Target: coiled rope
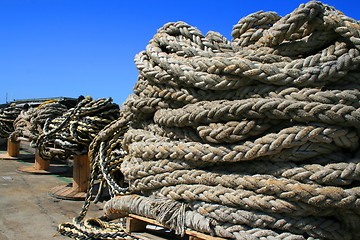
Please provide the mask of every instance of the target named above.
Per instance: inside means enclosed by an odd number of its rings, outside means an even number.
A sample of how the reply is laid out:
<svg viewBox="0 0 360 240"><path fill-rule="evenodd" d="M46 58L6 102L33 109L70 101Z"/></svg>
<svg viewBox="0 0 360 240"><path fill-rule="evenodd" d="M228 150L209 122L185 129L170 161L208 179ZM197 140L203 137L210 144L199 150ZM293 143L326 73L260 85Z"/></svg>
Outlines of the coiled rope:
<svg viewBox="0 0 360 240"><path fill-rule="evenodd" d="M15 120L13 124L14 126L14 130L10 136L15 139L18 137L25 137L31 141L31 145L35 146L38 136L43 133L43 128L47 120L50 119L61 116L68 110L66 106L56 101L50 101L42 104L37 107L36 108L32 107L26 110L21 111L21 112Z"/></svg>
<svg viewBox="0 0 360 240"><path fill-rule="evenodd" d="M360 215L360 168L358 155L360 116L359 104L360 96L360 26L358 22L342 14L332 7L315 0L301 5L291 13L282 18L274 12L257 12L241 19L233 28L231 43L217 32L208 32L205 37L200 31L184 22L167 23L160 29L144 50L134 58L140 75L133 92L122 106L120 117L100 132L90 145L93 180L99 173L110 188L113 197L107 204L104 217L109 221L133 213L157 219L181 234L186 227L225 238L242 239L359 239ZM89 203L88 197L78 218L70 225L60 224L59 231L68 236L84 228L83 238L93 231L82 223ZM203 225L195 224L201 216Z"/></svg>
<svg viewBox="0 0 360 240"><path fill-rule="evenodd" d="M67 158L71 155L80 155L87 154L89 144L101 129L119 117L119 106L115 103L113 103L111 98L106 99L102 98L95 100L88 96L77 104L76 106L68 110L61 115L55 118L47 118L43 128L43 133L37 138L36 145L39 151L40 156L45 159L51 159L56 155L63 159ZM60 149L64 152L61 153L52 151L51 148Z"/></svg>
<svg viewBox="0 0 360 240"><path fill-rule="evenodd" d="M0 136L1 138L5 138L9 137L12 132L14 131L14 127L13 124L15 120L20 113L22 109L21 107L15 106L10 106L12 105L3 108L0 108Z"/></svg>

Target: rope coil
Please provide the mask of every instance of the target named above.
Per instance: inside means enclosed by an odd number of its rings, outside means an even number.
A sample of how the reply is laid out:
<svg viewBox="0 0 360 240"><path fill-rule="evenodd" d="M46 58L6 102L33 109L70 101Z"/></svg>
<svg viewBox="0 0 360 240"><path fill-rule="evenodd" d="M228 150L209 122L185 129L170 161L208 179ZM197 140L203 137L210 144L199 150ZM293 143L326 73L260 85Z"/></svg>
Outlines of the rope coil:
<svg viewBox="0 0 360 240"><path fill-rule="evenodd" d="M118 118L119 114L119 107L117 104L113 103L111 98L107 99L101 98L94 101L91 97L87 97L79 102L76 106L68 110L58 117L52 118L48 118L44 124L43 129L43 133L37 138L36 145L39 150L40 156L45 159L50 159L57 155L61 158L65 159L74 154L79 155L87 154L88 146L97 133L108 124ZM54 147L65 151L61 154L52 152L48 150L49 147Z"/></svg>
<svg viewBox="0 0 360 240"><path fill-rule="evenodd" d="M13 125L15 120L20 113L22 109L21 107L13 106L6 106L8 107L0 108L0 136L1 138L5 138L9 137L12 132L14 131L14 127Z"/></svg>
<svg viewBox="0 0 360 240"><path fill-rule="evenodd" d="M14 139L18 137L25 137L29 139L32 145L36 145L35 144L38 138L43 132L43 128L47 120L60 116L68 110L66 106L54 100L52 101L45 102L41 104L36 108L30 108L26 110L21 111L13 123L14 127L14 131L12 133L10 137Z"/></svg>
<svg viewBox="0 0 360 240"><path fill-rule="evenodd" d="M171 222L171 228L178 230L187 227L225 238L240 239L360 239L358 230L360 221L359 179L360 173L358 151L359 144L360 32L359 22L344 15L332 7L315 1L301 5L286 17L281 17L274 12L257 12L242 19L233 27L233 40L229 41L218 33L210 32L204 36L200 31L184 22L169 23L160 28L146 48L135 57L135 63L139 71L139 78L134 90L121 107L120 117L97 134L90 146L90 155L94 178L101 174L109 187L113 198L107 203L106 216L125 217L129 212L167 221L160 217L167 215ZM81 225L89 203L88 198L76 222ZM190 223L199 220L198 216L206 220L208 228ZM186 212L195 213L184 220L178 214L184 207ZM163 211L152 211L162 205ZM148 204L156 198L157 204ZM64 225L59 225L60 231L64 231ZM142 196L135 197L128 194L137 194Z"/></svg>

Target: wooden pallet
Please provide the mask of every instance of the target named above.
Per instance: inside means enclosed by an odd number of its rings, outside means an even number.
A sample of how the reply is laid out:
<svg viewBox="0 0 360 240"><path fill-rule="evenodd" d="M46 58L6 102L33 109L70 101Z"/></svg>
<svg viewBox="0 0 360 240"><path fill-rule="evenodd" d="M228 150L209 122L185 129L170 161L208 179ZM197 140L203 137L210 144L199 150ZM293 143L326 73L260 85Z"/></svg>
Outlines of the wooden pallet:
<svg viewBox="0 0 360 240"><path fill-rule="evenodd" d="M134 236L144 240L163 240L174 239L173 237L159 236L155 235L154 231L149 230L148 225L158 226L164 229L168 229L168 227L156 221L156 220L140 216L134 214L130 214L126 219L126 232ZM187 229L185 232L186 235L182 238L180 236L176 239L197 240L227 240L219 237L214 237L209 235L192 230Z"/></svg>

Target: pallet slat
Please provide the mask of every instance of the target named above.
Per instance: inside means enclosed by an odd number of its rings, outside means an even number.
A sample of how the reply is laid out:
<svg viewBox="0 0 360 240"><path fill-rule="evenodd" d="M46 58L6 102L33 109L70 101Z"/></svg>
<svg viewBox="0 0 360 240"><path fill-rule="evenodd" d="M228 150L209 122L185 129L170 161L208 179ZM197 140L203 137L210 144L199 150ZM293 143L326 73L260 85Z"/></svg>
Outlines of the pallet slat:
<svg viewBox="0 0 360 240"><path fill-rule="evenodd" d="M144 232L146 229L146 225L150 224L160 226L164 228L168 228L168 226L164 226L164 225L156 221L156 220L141 216L140 216L133 214L129 214L129 215L126 220L126 231L127 233L138 232ZM189 237L189 240L225 240L224 238L216 237L215 237L202 233L192 230L187 229L185 232Z"/></svg>

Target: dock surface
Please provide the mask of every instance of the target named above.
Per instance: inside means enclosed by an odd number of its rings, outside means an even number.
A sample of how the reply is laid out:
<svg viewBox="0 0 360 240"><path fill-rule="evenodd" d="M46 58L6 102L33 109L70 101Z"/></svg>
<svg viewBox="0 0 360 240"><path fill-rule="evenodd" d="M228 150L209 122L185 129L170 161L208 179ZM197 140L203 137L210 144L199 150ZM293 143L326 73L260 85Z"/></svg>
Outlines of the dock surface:
<svg viewBox="0 0 360 240"><path fill-rule="evenodd" d="M71 182L72 178L72 171L70 167L68 172L60 174L46 174L46 175L22 173L16 170L20 167L25 166L30 166L34 163L34 159L22 160L0 160L0 240L20 240L37 239L42 240L55 239L57 240L70 238L60 235L57 231L58 224L65 222L71 222L74 217L78 216L84 201L62 200L48 196L48 192L51 188ZM97 217L101 216L103 203L91 204L87 217ZM0 153L5 153L6 149L2 148Z"/></svg>

